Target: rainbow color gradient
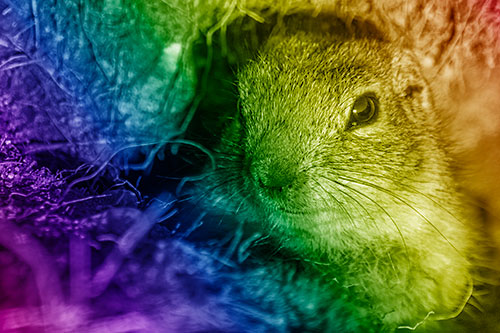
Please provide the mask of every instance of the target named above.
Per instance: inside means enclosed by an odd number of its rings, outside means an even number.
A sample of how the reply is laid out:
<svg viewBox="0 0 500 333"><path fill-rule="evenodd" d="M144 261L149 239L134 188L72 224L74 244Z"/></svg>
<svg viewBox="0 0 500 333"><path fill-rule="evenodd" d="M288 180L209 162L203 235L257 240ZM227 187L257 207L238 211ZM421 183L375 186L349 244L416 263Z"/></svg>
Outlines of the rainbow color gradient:
<svg viewBox="0 0 500 333"><path fill-rule="evenodd" d="M496 0L427 1L313 0L0 0L0 332L167 332L456 332L460 330L494 332L500 331L500 298L498 264L500 201L500 166L500 115L500 81L497 77L500 57L500 3ZM239 103L239 83L249 91L261 88L261 82L244 82L240 74L248 63L255 63L265 39L284 18L297 14L317 18L332 17L348 26L365 20L379 29L389 43L413 50L436 96L436 104L450 120L446 135L459 147L455 163L467 171L461 187L488 216L488 246L492 259L487 264L489 290L486 305L469 302L447 318L434 319L432 311L399 324L380 315L374 304L354 287L341 282L343 266L331 270L276 245L273 231L243 220L238 201L231 215L208 209L217 204L216 197L204 192L203 172L218 164L216 152L222 140L237 142L229 125L246 106ZM291 242L297 250L313 241L307 232ZM239 194L239 188L225 193L221 204ZM282 89L279 78L267 93ZM343 257L347 268L357 258ZM279 173L270 181L282 181L286 175ZM463 282L448 276L449 284ZM373 100L357 102L363 108ZM289 103L301 104L300 95ZM261 104L263 110L272 106Z"/></svg>

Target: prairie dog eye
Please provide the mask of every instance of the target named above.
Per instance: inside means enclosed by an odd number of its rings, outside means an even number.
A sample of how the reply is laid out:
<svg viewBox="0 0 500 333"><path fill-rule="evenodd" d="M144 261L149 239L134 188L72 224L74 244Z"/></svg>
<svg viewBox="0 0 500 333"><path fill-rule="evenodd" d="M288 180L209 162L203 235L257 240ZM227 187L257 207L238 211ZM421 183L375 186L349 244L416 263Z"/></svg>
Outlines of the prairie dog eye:
<svg viewBox="0 0 500 333"><path fill-rule="evenodd" d="M349 128L356 126L364 125L369 123L374 120L377 114L378 110L377 100L375 96L371 95L362 95L356 99L352 107L350 118L348 125Z"/></svg>

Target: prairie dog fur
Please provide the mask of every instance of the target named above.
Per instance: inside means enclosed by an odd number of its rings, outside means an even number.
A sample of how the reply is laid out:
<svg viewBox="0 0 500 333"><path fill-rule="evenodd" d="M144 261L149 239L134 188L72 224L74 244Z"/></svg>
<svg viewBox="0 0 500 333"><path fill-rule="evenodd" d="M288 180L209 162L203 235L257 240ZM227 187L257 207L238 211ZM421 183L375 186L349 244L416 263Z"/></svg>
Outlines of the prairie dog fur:
<svg viewBox="0 0 500 333"><path fill-rule="evenodd" d="M257 224L268 231L278 243L308 261L318 263L323 274L330 275L355 293L360 305L383 320L388 331L403 325L413 326L430 315L431 320L455 318L470 299L474 286L474 260L483 255L477 244L483 238L478 231L480 219L471 202L462 194L453 176L452 165L430 87L421 73L418 63L404 47L386 42L375 34L339 30L339 26L316 28L292 21L277 29L261 48L258 55L240 68L237 74L239 109L237 116L225 130L218 149L217 169L205 179L206 187L224 210L238 213L239 218Z"/></svg>

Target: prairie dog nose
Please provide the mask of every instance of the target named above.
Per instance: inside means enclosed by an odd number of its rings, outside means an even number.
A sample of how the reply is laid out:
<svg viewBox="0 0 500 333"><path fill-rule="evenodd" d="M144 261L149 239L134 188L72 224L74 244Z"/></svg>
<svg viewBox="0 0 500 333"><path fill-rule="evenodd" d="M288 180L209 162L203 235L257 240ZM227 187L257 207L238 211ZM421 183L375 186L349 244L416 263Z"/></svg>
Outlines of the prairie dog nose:
<svg viewBox="0 0 500 333"><path fill-rule="evenodd" d="M250 167L250 173L253 180L258 186L265 190L282 191L284 188L291 187L297 178L299 167L298 159L296 157L297 154L287 147L278 147L281 143L271 140L267 143L261 143L261 144L258 150L252 157Z"/></svg>
<svg viewBox="0 0 500 333"><path fill-rule="evenodd" d="M268 190L276 190L281 192L283 188L292 186L293 183L296 178L296 167L294 166L292 161L277 157L267 157L257 160L253 160L250 168L250 172L254 181L262 188Z"/></svg>

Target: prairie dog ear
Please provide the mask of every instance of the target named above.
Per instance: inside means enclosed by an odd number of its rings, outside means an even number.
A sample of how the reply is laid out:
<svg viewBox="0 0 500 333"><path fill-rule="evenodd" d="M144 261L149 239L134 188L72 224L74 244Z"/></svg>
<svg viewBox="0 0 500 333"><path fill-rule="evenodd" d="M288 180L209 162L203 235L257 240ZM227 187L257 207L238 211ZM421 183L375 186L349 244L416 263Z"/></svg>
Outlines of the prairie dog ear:
<svg viewBox="0 0 500 333"><path fill-rule="evenodd" d="M408 117L415 121L434 121L434 104L432 92L430 86L424 77L422 69L418 60L409 50L402 50L393 57L392 65L395 75L393 85L397 97L398 95L402 102L410 106L413 112L409 112Z"/></svg>
<svg viewBox="0 0 500 333"><path fill-rule="evenodd" d="M402 97L411 98L426 92L428 85L424 78L422 69L416 56L408 50L404 49L396 52L392 60L392 66L396 74L395 81L395 86Z"/></svg>

